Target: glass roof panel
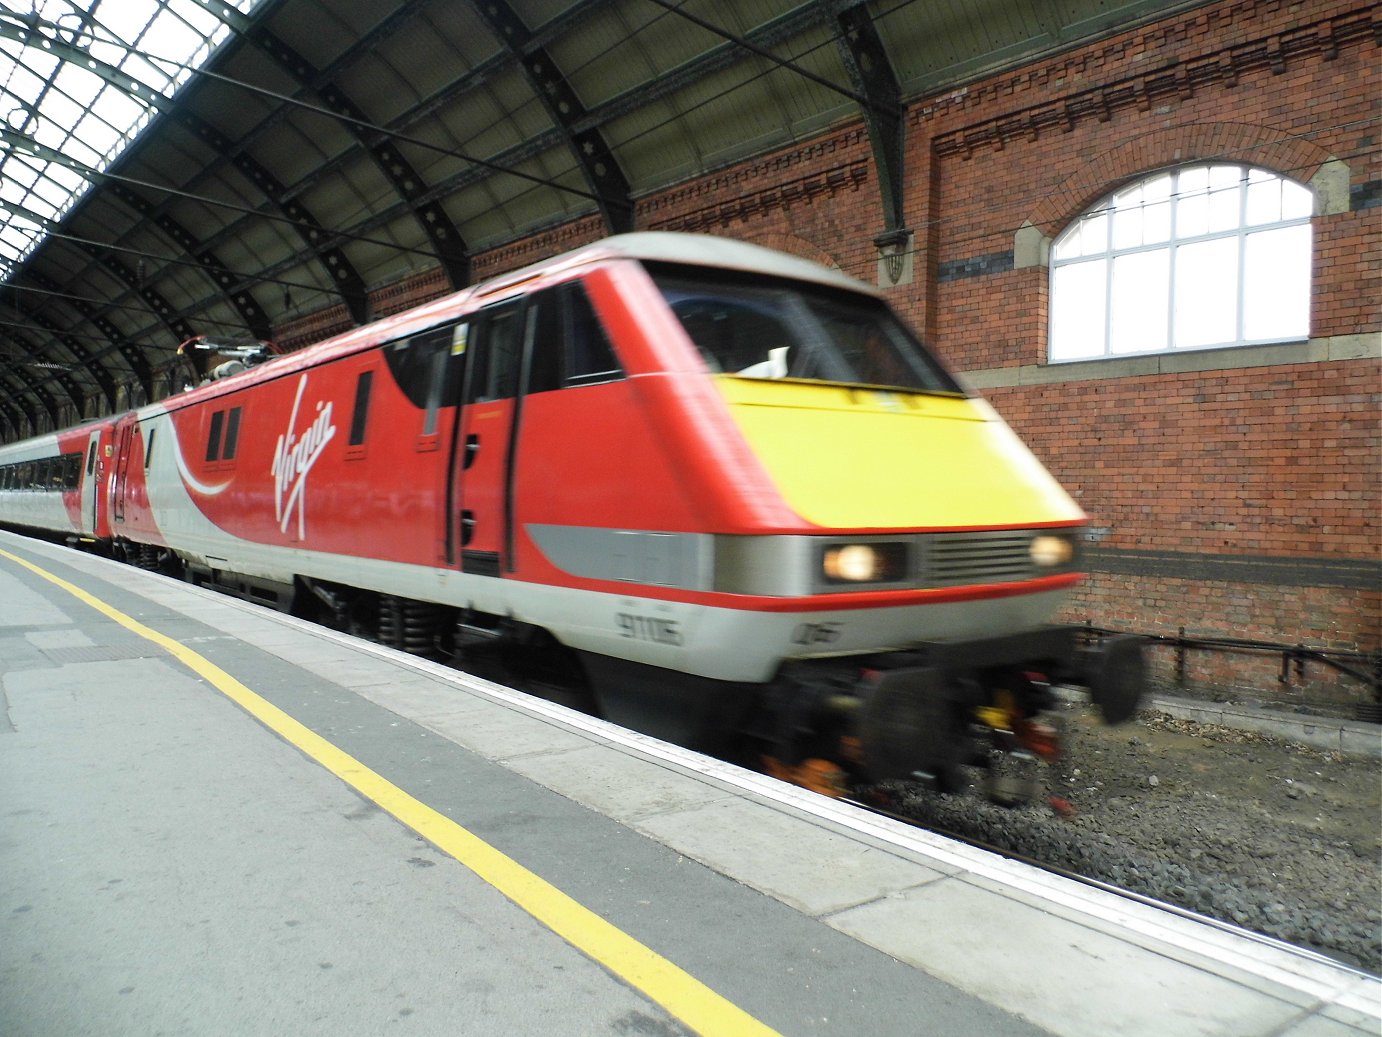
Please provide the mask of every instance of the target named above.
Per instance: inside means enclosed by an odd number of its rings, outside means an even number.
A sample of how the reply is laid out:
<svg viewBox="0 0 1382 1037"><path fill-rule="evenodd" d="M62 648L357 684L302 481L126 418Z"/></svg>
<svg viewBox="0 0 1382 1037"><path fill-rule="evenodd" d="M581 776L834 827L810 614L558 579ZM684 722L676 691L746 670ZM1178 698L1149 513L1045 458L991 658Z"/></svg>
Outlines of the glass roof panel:
<svg viewBox="0 0 1382 1037"><path fill-rule="evenodd" d="M150 97L170 98L231 31L206 10L202 0L30 0L27 11L9 3L0 13L0 194L6 204L0 215L0 282L41 242L47 230L35 218L58 221L92 182L63 165L64 160L99 171L107 168L157 113ZM250 14L261 0L220 0L242 14Z"/></svg>

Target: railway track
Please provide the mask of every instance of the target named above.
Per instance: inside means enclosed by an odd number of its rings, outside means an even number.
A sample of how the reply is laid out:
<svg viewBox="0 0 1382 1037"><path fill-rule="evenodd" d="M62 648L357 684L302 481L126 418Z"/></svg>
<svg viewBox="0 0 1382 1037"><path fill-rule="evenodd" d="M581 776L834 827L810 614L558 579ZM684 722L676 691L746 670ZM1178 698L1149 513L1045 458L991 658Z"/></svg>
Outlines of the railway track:
<svg viewBox="0 0 1382 1037"><path fill-rule="evenodd" d="M1235 937L1245 939L1263 946L1284 949L1317 960L1347 967L1361 976L1377 975L1377 971L1364 968L1349 956L1332 954L1300 943L1288 941L1226 920L1192 910L1180 904L1084 874L1080 871L1024 853L1007 846L991 843L969 834L940 826L920 823L915 818L853 796L845 796L841 801L887 819L923 829L941 837L953 840L983 851L993 853L1088 887L1186 919L1203 924Z"/></svg>
<svg viewBox="0 0 1382 1037"><path fill-rule="evenodd" d="M940 795L900 782L871 788L853 797L863 808L1085 883L1236 931L1245 930L1375 975L1382 974L1382 883L1377 825L1381 765L1377 759L1330 754L1259 736L1178 723L1173 730L1154 714L1146 714L1129 730L1100 728L1078 717L1068 725L1068 753L1044 775L1048 792L1075 801L1069 813L1057 813L1044 800L1022 807L1003 807L976 796Z"/></svg>

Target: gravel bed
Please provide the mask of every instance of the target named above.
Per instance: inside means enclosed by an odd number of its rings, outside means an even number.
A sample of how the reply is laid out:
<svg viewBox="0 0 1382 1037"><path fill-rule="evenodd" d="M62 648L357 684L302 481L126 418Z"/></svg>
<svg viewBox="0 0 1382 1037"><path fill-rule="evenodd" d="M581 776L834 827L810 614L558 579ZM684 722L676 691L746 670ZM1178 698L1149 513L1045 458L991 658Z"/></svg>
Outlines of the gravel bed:
<svg viewBox="0 0 1382 1037"><path fill-rule="evenodd" d="M1058 718L1066 732L1066 753L1059 763L1042 768L1046 796L1061 800L1059 812L1045 799L1022 807L1004 807L969 795L943 795L901 783L878 787L872 794L904 816L1317 951L1382 975L1382 760L1326 752L1254 733L1177 719L1163 713L1145 712L1119 728L1102 725L1077 706Z"/></svg>

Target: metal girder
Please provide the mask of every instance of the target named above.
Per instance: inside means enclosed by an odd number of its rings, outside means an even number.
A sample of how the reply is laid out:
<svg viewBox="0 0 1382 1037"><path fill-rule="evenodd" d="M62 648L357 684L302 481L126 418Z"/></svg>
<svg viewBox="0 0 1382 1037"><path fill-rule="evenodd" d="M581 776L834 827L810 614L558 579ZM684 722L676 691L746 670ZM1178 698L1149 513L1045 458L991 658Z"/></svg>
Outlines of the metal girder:
<svg viewBox="0 0 1382 1037"><path fill-rule="evenodd" d="M905 226L904 110L900 86L888 55L865 3L856 3L839 11L836 16L841 30L838 40L842 58L856 89L866 100L861 106L878 172L886 232L900 232Z"/></svg>
<svg viewBox="0 0 1382 1037"><path fill-rule="evenodd" d="M139 382L152 395L152 371L144 352L131 344L121 330L94 305L86 300L66 295L65 301L96 327L108 341L115 352L119 354ZM25 270L25 276L46 290L61 294L63 288L46 276L31 270ZM111 351L107 349L94 354L88 354L90 362L99 364L100 358ZM112 398L112 410L118 405L118 399ZM101 369L109 372L109 368L100 365Z"/></svg>
<svg viewBox="0 0 1382 1037"><path fill-rule="evenodd" d="M5 433L0 439L2 441L21 438L23 431L21 424L22 413L14 400L8 395L0 395L0 431Z"/></svg>
<svg viewBox="0 0 1382 1037"><path fill-rule="evenodd" d="M470 90L480 87L492 76L510 69L514 55L505 50L460 73L459 78L382 127L365 122L360 128L426 147L428 142L406 138L402 130L451 103ZM487 176L506 174L586 198L598 205L598 199L593 192L568 186L555 179L546 179L522 172L517 167L536 152L525 147L517 152L524 160L508 164L452 152L452 157L471 164L474 175L462 181L454 177L428 187L418 198L424 203L440 201L452 194L455 184L469 185ZM357 56L390 37L419 10L434 0L408 0L359 39L354 47L322 70L323 79L336 79L357 61ZM579 0L539 28L532 38L543 43L557 38L592 9L606 4L609 0ZM354 160L352 151L345 151L299 178L292 187L296 194L304 194L335 174L342 165ZM242 138L242 147L288 119L292 104L282 103ZM407 212L408 203L402 202L357 224L356 229L383 226ZM567 140L558 129L539 135L545 152L560 146ZM224 10L218 13L228 24L235 26L248 21L234 12ZM233 236L238 225L233 223L219 233ZM274 5L262 3L255 16L267 13ZM271 269L277 271L286 268L281 263Z"/></svg>
<svg viewBox="0 0 1382 1037"><path fill-rule="evenodd" d="M332 236L302 203L288 197L288 190L270 171L213 126L184 107L178 107L169 114L209 148L229 159L293 225L315 259L324 266L353 319L358 325L369 321L368 295L363 279L343 251L337 246L323 247L323 242Z"/></svg>
<svg viewBox="0 0 1382 1037"><path fill-rule="evenodd" d="M173 334L177 342L183 342L197 334L186 320L176 314L173 308L157 290L145 284L141 276L113 255L93 245L82 245L83 249L146 303ZM132 348L122 351L130 361L141 386L144 390L147 398L153 398L154 394L152 369L144 352Z"/></svg>
<svg viewBox="0 0 1382 1037"><path fill-rule="evenodd" d="M54 429L58 428L60 424L59 411L55 399L42 383L22 367L11 367L12 378L6 380L12 387L16 379L23 387L16 395L16 399L22 406L25 395L37 400L48 414ZM25 408L30 417L32 429L37 429L37 414Z"/></svg>
<svg viewBox="0 0 1382 1037"><path fill-rule="evenodd" d="M21 437L24 432L18 420L21 415L28 421L27 433L32 436L37 430L37 413L30 404L27 396L4 371L0 366L0 385L5 391L0 397L0 404L6 405L9 412L14 418L13 427Z"/></svg>
<svg viewBox="0 0 1382 1037"><path fill-rule="evenodd" d="M81 247L132 287L138 280L119 260L103 252L98 246L87 243ZM126 344L123 353L148 394L152 395L151 374L146 357ZM156 313L171 314L171 309L158 293L148 289L141 293L145 303ZM21 275L32 279L42 287L62 291L53 281L34 271L26 264ZM57 231L57 227L44 217L30 212L16 205L11 205L15 210L23 213L28 219ZM190 330L177 340L182 341L191 336ZM171 322L169 327L178 335L179 329Z"/></svg>
<svg viewBox="0 0 1382 1037"><path fill-rule="evenodd" d="M52 320L28 307L15 307L19 313L48 332L68 350L85 371L89 372L112 410L117 406L117 397L115 381L106 367L98 363L96 359L76 337L58 327ZM23 336L16 336L18 341L23 341Z"/></svg>
<svg viewBox="0 0 1382 1037"><path fill-rule="evenodd" d="M743 59L744 46L728 41L704 55L608 101L572 120L572 130L582 133L622 117L640 107L686 88L689 84ZM430 187L426 200L440 199L474 185L510 166L518 166L571 140L568 132L554 127ZM458 79L391 122L387 131L391 133L419 121L505 68L512 59L511 55L489 59L462 74ZM743 39L758 48L771 48L832 19L832 4L805 4L747 33ZM586 11L608 0L583 0L532 34L531 41L540 44L557 37ZM300 181L295 190L317 184L350 158L344 155L327 162ZM352 228L358 232L385 225L400 215L402 204L376 214ZM294 258L267 266L262 273L269 279L299 262ZM284 116L280 112L266 118L260 129L277 124ZM379 29L362 38L364 45L384 34ZM326 70L327 76L346 64L342 59ZM412 5L387 19L390 26ZM234 223L224 234L233 233Z"/></svg>
<svg viewBox="0 0 1382 1037"><path fill-rule="evenodd" d="M522 20L504 0L486 0L475 5L476 12L487 22L506 48L517 56L535 92L567 143L594 194L606 224L612 233L630 232L634 226L634 210L629 182L597 123L591 123L577 94L549 54Z"/></svg>
<svg viewBox="0 0 1382 1037"><path fill-rule="evenodd" d="M270 320L247 288L237 286L242 279L231 273L215 254L179 222L128 186L120 183L110 183L107 190L144 218L148 218L201 266L256 338L267 339L272 335Z"/></svg>
<svg viewBox="0 0 1382 1037"><path fill-rule="evenodd" d="M869 98L852 89L844 87L803 67L791 60L781 58L772 52L769 46L761 43L753 38L756 33L738 34L729 31L690 11L680 2L672 0L648 0L667 11L689 22L730 42L734 47L749 51L794 74L867 107L873 103ZM814 5L817 9L816 15L804 24L813 25L824 21L832 7L839 6L839 0L834 3L821 3Z"/></svg>
<svg viewBox="0 0 1382 1037"><path fill-rule="evenodd" d="M360 126L367 121L364 112L335 81L322 81L321 73L299 53L261 24L251 28L247 38L260 47L303 86L313 90L333 112L344 117L341 124L360 140L381 172L415 216L454 288L467 286L470 276L470 261L464 242L439 200L423 200L430 194L425 181L386 133L366 133Z"/></svg>
<svg viewBox="0 0 1382 1037"><path fill-rule="evenodd" d="M686 88L690 84L727 67L743 59L744 47L734 42L727 42L672 71L598 105L572 124L577 132L596 128ZM432 189L441 196L459 192L494 174L495 167L519 166L569 140L567 133L555 127L491 157L486 164L476 165L442 181ZM759 48L772 48L832 18L830 4L806 4L748 33L743 39ZM503 60L495 59L463 75L460 79L394 121L394 126L406 126L456 99L504 66ZM357 230L388 222L398 214L388 210L357 226ZM335 163L328 163L305 181L310 182L329 174ZM549 25L533 38L540 41L556 31Z"/></svg>
<svg viewBox="0 0 1382 1037"><path fill-rule="evenodd" d="M62 368L66 366L51 360L40 359L38 349L22 335L14 334L11 340L22 345L27 353L36 359L30 363L21 362L20 366L30 366L48 370L47 381L56 381L64 389L76 408L79 418L84 416L86 401L85 393L70 372Z"/></svg>

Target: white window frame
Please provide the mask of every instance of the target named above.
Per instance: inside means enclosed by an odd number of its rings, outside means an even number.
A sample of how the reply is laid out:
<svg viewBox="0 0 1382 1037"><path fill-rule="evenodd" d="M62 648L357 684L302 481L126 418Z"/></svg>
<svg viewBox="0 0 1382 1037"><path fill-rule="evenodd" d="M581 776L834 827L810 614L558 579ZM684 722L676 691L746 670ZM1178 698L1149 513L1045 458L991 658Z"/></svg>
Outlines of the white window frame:
<svg viewBox="0 0 1382 1037"><path fill-rule="evenodd" d="M1211 162L1161 170L1111 192L1073 222L1051 243L1047 363L1054 364L1300 341L1309 339L1313 243L1311 224L1314 197L1311 188L1266 169L1241 163ZM1188 272L1197 245L1201 254L1217 250L1225 261L1231 256L1236 267L1224 274L1227 286L1236 281L1231 331L1205 336L1216 320L1228 327L1227 306L1191 310L1196 294L1204 295L1204 282ZM1289 311L1282 324L1265 334L1249 305L1255 288L1255 301L1278 298ZM1263 254L1249 249L1253 239L1270 233L1287 246L1280 255L1288 265L1248 265ZM1118 270L1129 274L1138 263L1158 268L1147 292L1117 284ZM1275 218L1263 218L1255 207L1274 192L1278 200ZM1076 277L1083 277L1088 294L1074 300L1058 293L1080 291ZM1286 286L1276 293L1268 290L1284 268ZM1205 214L1202 225L1188 226L1198 210ZM1121 320L1130 334L1114 329Z"/></svg>

